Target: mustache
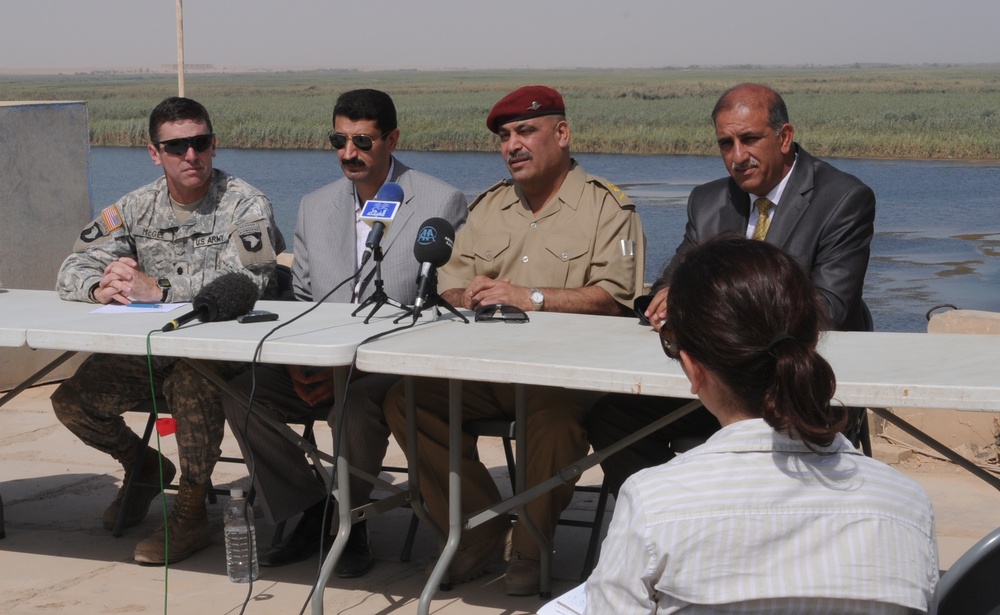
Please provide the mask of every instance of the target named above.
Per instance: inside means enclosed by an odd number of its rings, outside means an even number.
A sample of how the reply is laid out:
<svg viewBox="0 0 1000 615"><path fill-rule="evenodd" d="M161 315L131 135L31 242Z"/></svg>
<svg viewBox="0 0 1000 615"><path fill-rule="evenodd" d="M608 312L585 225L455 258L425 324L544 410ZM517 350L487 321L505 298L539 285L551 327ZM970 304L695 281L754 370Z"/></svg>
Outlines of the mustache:
<svg viewBox="0 0 1000 615"><path fill-rule="evenodd" d="M508 155L507 160L507 164L513 164L517 162L528 160L532 158L531 154L527 152L522 151Z"/></svg>
<svg viewBox="0 0 1000 615"><path fill-rule="evenodd" d="M353 165L363 166L366 164L359 157L353 157L355 158L345 159L341 160L341 164L344 166Z"/></svg>
<svg viewBox="0 0 1000 615"><path fill-rule="evenodd" d="M734 172L738 172L747 170L751 168L758 168L760 165L759 161L755 158L751 157L749 160L744 163L740 164L734 163L732 165L732 169Z"/></svg>

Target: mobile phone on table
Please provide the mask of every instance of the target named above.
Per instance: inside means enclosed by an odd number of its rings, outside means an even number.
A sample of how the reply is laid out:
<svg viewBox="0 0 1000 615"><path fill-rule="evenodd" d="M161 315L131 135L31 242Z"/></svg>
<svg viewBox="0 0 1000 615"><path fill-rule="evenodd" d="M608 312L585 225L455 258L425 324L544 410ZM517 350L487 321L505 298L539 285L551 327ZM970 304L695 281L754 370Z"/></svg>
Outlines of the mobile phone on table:
<svg viewBox="0 0 1000 615"><path fill-rule="evenodd" d="M236 318L237 321L244 324L251 323L273 321L278 319L278 314L273 312L262 310L253 310Z"/></svg>

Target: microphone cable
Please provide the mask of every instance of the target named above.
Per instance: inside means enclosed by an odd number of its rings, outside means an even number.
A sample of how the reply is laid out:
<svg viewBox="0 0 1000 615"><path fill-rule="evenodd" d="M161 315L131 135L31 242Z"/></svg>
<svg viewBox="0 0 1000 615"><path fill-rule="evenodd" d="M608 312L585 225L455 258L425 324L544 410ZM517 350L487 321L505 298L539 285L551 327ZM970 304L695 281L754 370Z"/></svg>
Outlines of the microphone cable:
<svg viewBox="0 0 1000 615"><path fill-rule="evenodd" d="M272 328L258 341L250 363L251 379L251 386L242 427L239 434L247 444L245 462L249 468L250 490L254 485L256 467L252 448L247 437L249 426L249 418L252 410L257 384L257 370L264 342L277 331L295 322L315 310L319 305L347 283L353 281L357 275L357 271L351 276L345 279L336 285L311 306L300 314ZM247 594L240 608L239 614L243 615L252 596L253 588L253 578L248 585ZM249 497L244 500L243 520L249 524L249 510L252 506ZM256 549L255 539L251 534L250 539L250 549Z"/></svg>
<svg viewBox="0 0 1000 615"><path fill-rule="evenodd" d="M158 455L158 470L162 516L164 524L164 598L163 609L164 615L168 613L169 579L169 519L164 491L163 468L163 457L161 449L160 429L155 429L156 437L156 447ZM151 338L154 333L161 333L162 329L153 329L146 334L146 355L154 424L155 426L159 420L159 414L153 365L153 355L151 349Z"/></svg>
<svg viewBox="0 0 1000 615"><path fill-rule="evenodd" d="M364 345L388 335L409 329L415 326L416 322L412 322L408 324L375 334L361 341L355 350L346 378L343 395L343 403L337 418L336 432L337 436L334 440L334 461L331 473L331 480L337 476L337 464L340 452L339 448L340 438L338 434L342 433L347 407L348 392L356 364L358 350ZM323 542L327 537L322 534L320 545L320 557L317 563L316 575L314 581L303 605L298 614L303 615L310 602L321 575L324 560L323 553ZM329 511L330 497L326 497L322 518L325 519ZM351 486L347 485L340 488L349 490ZM328 492L332 492L332 485L328 485ZM334 400L336 406L339 400Z"/></svg>
<svg viewBox="0 0 1000 615"><path fill-rule="evenodd" d="M313 311L334 293L346 284L355 280L361 269L360 267L353 274L340 282L303 312L269 330L258 342L250 363L251 379L251 386L242 427L237 426L241 431L240 435L246 442L249 426L249 417L252 412L257 383L257 371L264 342L280 329L297 321ZM249 468L251 488L253 488L256 470L252 447L248 445L245 462ZM359 345L369 342L391 333L412 327L415 323L380 333L363 340ZM252 596L253 581L251 578L246 596L239 612L243 615ZM345 400L357 355L357 349L349 369L344 391ZM321 536L320 551L321 557L318 563L317 582L322 568L323 542L327 536ZM299 614L304 613L312 597L315 586L314 583ZM336 459L339 451L335 443L331 482L336 475ZM249 513L247 509L250 505L249 497L244 504L244 518L249 524ZM338 417L338 435L342 428L343 412ZM327 496L323 514L326 519L330 498ZM332 492L333 484L325 485L328 493ZM251 538L251 548L255 548L253 536Z"/></svg>

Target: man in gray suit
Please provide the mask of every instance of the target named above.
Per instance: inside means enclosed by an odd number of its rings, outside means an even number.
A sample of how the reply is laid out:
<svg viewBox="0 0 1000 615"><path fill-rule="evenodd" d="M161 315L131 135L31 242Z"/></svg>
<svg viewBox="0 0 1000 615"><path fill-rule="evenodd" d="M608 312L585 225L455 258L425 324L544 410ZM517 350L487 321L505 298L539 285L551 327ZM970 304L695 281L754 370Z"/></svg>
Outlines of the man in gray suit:
<svg viewBox="0 0 1000 615"><path fill-rule="evenodd" d="M333 115L334 132L329 135L345 177L303 197L300 204L294 240L293 291L297 301L362 302L374 292L374 258L358 271L369 228L359 215L365 202L374 198L385 182L395 182L403 189L404 199L380 243L383 254L381 269L386 296L410 305L415 300L417 267L412 250L419 228L428 217L441 217L460 227L467 215L467 200L457 188L407 167L392 155L400 136L393 100L380 90L363 89L346 92L337 99ZM254 484L268 520L275 524L303 512L295 530L258 560L262 566L278 566L306 559L319 550L321 538L327 540L330 508L323 518L328 495L326 487L317 480L301 450L234 399L226 396L225 413L246 459L252 454L256 468ZM255 397L277 420L286 421L312 417L321 409L334 430L338 420L333 411L333 369L314 370L296 366L267 365L257 367ZM351 382L345 403L350 420L345 421L351 464L378 476L390 434L381 409L382 399L397 377L369 373ZM370 570L374 562L365 521L353 525L350 540L334 571L342 578L361 576ZM374 486L363 480L351 477L350 501L366 503ZM252 386L250 373L233 380L233 386L248 392ZM346 279L352 280L328 297L327 293Z"/></svg>
<svg viewBox="0 0 1000 615"><path fill-rule="evenodd" d="M694 188L688 201L688 219L684 237L673 258L653 287L654 294L643 314L657 331L664 323L671 274L688 249L722 232L736 232L777 245L796 257L808 269L821 295L829 329L857 331L869 328L861 294L869 258L875 214L875 193L859 179L815 158L794 142L794 130L780 94L759 84L740 84L723 93L712 112L720 153L731 176ZM680 436L708 437L720 427L716 419L702 408L603 461L602 466L615 494L628 476L640 469L667 462L676 455L670 445ZM685 404L688 400L610 394L596 404L588 419L588 436L595 449L603 448Z"/></svg>

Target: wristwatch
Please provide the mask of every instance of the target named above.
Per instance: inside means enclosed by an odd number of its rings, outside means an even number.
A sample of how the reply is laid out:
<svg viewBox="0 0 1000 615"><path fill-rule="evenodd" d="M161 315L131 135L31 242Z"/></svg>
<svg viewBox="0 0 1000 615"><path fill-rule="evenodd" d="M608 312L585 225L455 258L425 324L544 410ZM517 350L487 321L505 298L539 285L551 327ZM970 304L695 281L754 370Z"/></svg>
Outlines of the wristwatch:
<svg viewBox="0 0 1000 615"><path fill-rule="evenodd" d="M171 285L170 280L166 278L159 278L157 281L157 285L162 289L162 295L160 301L162 302L166 302Z"/></svg>
<svg viewBox="0 0 1000 615"><path fill-rule="evenodd" d="M540 289L532 288L530 291L530 299L532 303L532 311L543 311L544 305L544 296Z"/></svg>

